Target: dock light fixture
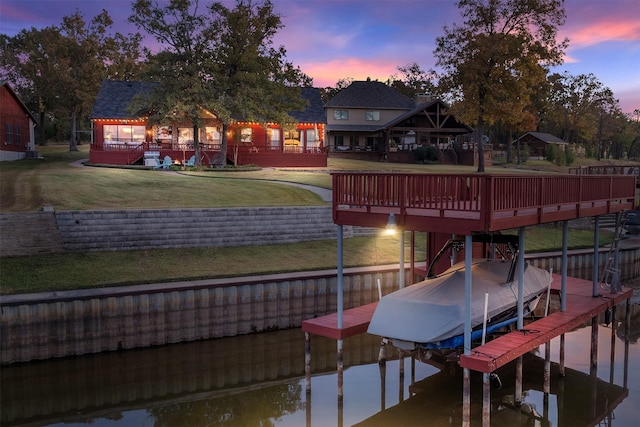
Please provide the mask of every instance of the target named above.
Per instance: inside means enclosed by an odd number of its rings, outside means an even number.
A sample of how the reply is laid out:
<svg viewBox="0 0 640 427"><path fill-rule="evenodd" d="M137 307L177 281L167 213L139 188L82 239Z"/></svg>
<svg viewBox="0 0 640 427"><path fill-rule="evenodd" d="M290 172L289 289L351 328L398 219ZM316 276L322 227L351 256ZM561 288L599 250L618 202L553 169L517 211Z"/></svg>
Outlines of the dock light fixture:
<svg viewBox="0 0 640 427"><path fill-rule="evenodd" d="M397 225L394 213L390 213L388 219L387 226L386 224L385 234L389 235L393 235L395 234L397 229Z"/></svg>

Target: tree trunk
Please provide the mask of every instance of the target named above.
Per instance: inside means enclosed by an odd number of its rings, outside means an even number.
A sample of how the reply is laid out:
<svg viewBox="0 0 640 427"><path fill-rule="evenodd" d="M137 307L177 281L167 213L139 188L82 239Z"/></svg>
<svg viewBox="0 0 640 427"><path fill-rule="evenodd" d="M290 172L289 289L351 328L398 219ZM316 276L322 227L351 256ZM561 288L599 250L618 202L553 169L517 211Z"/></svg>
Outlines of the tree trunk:
<svg viewBox="0 0 640 427"><path fill-rule="evenodd" d="M193 131L194 139L193 137L194 150L195 160L195 164L196 166L200 166L202 165L200 152L199 135L199 128L196 121L194 119Z"/></svg>
<svg viewBox="0 0 640 427"><path fill-rule="evenodd" d="M221 148L218 162L217 166L224 168L226 164L227 152L227 134L229 125L227 123L223 123L222 127L221 138Z"/></svg>
<svg viewBox="0 0 640 427"><path fill-rule="evenodd" d="M45 136L45 114L44 110L41 110L40 113L39 127L38 131L39 135L39 145L46 145Z"/></svg>
<svg viewBox="0 0 640 427"><path fill-rule="evenodd" d="M76 131L77 123L77 113L74 108L72 112L71 117L71 127L70 142L69 151L78 151L77 144L77 135Z"/></svg>
<svg viewBox="0 0 640 427"><path fill-rule="evenodd" d="M478 116L478 120L476 132L476 141L478 149L478 167L477 172L481 173L485 172L484 153L484 149L482 140L484 124L483 119L483 115L481 111ZM483 108L481 106L480 110Z"/></svg>

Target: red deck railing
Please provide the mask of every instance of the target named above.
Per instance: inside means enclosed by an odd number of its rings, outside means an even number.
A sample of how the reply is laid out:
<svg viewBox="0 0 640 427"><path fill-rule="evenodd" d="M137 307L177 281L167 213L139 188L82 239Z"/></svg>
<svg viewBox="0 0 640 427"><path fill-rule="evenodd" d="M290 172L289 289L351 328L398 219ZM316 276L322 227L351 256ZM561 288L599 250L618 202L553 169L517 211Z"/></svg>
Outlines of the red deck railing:
<svg viewBox="0 0 640 427"><path fill-rule="evenodd" d="M398 223L408 230L429 231L464 234L502 230L516 227L611 213L633 208L635 196L635 177L621 176L531 175L501 175L479 174L462 175L442 174L354 173L333 173L333 217L336 224L368 226L384 228L390 213L394 213Z"/></svg>

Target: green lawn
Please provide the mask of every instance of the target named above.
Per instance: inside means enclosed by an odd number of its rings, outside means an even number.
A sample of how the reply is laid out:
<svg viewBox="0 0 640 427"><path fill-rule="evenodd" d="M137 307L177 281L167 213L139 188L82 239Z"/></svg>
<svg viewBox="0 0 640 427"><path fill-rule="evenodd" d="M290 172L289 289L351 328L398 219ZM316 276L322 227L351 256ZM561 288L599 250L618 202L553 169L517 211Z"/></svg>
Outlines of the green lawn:
<svg viewBox="0 0 640 427"><path fill-rule="evenodd" d="M331 188L331 171L350 170L445 173L475 173L475 168L443 165L419 165L367 162L330 158L328 168L283 169L271 168L248 171L236 170L178 171L166 172L137 167L124 168L71 166L72 162L88 158L88 145L82 145L79 152L69 152L66 144L37 147L45 159L4 162L0 165L0 210L17 212L41 210L44 205L60 210L202 207L275 206L309 206L326 204L316 195L300 188L263 181L287 181ZM0 259L0 294L10 294L171 281L336 268L336 240L285 245L87 253L81 252ZM345 239L345 266L379 265L397 262L398 238L377 236ZM556 250L562 243L562 231L555 226L527 227L526 252ZM593 243L593 230L570 230L570 248L591 247ZM533 173L523 168L506 168L497 166L486 169L493 173ZM421 243L417 250L417 259L424 259L424 239L416 239ZM601 238L603 245L611 241L611 234L603 232ZM535 168L542 171L545 165L537 161Z"/></svg>

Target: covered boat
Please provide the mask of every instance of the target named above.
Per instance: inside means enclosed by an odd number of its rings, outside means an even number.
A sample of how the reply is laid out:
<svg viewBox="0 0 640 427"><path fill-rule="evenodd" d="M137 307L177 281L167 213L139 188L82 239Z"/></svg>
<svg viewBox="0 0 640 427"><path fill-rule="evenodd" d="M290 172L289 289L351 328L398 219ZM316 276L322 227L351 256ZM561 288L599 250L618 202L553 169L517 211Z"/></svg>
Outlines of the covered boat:
<svg viewBox="0 0 640 427"><path fill-rule="evenodd" d="M404 350L423 349L447 349L460 347L464 342L465 261L456 264L441 274L391 293L381 298L374 313L368 328L369 333L387 338L394 346ZM471 314L472 340L481 335L484 321L485 295L487 293L487 333L517 321L518 281L514 276L515 258L511 260L501 259L477 259L472 262L471 273L472 287ZM547 271L525 263L523 292L524 314L531 313L535 308L541 296L549 287L553 276Z"/></svg>

